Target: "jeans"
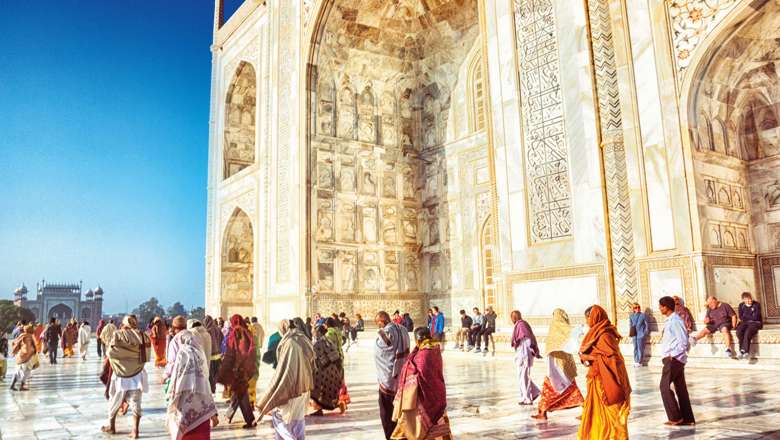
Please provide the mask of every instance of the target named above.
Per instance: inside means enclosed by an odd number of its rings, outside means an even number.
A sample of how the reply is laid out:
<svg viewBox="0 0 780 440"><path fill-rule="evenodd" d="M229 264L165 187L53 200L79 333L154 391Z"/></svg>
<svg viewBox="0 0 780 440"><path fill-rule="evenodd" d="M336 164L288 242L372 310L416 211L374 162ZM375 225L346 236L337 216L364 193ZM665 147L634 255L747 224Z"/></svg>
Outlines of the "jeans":
<svg viewBox="0 0 780 440"><path fill-rule="evenodd" d="M480 340L480 336L482 328L481 326L475 326L477 327L472 327L469 333L469 337L468 342L469 346L472 346L477 345L478 348L479 346Z"/></svg>
<svg viewBox="0 0 780 440"><path fill-rule="evenodd" d="M637 364L642 364L643 359L644 355L645 345L645 339L646 338L642 337L632 336L634 347L634 362Z"/></svg>
<svg viewBox="0 0 780 440"><path fill-rule="evenodd" d="M489 343L490 335L495 332L493 328L484 328L480 333L480 335L484 344L484 349L487 350L489 349ZM480 344L478 339L477 342L477 348L479 348Z"/></svg>
<svg viewBox="0 0 780 440"><path fill-rule="evenodd" d="M739 343L739 347L741 352L749 353L752 338L757 334L760 327L761 327L761 323L750 321L752 322L746 322L744 321L739 323L736 330L737 338Z"/></svg>

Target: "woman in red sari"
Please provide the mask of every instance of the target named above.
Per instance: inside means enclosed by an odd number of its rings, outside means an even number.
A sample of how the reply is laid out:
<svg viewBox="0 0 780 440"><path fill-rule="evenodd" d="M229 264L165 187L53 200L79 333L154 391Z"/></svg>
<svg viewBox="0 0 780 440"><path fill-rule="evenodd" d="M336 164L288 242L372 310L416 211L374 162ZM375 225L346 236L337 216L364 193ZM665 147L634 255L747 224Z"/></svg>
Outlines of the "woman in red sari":
<svg viewBox="0 0 780 440"><path fill-rule="evenodd" d="M150 336L155 357L155 367L166 367L166 351L168 331L166 324L159 316L156 316L151 323Z"/></svg>
<svg viewBox="0 0 780 440"><path fill-rule="evenodd" d="M429 328L421 327L415 330L416 347L408 357L401 371L398 388L394 402L393 420L397 422L396 428L390 438L412 440L451 440L451 432L446 411L446 389L443 374L443 362L439 343L433 340Z"/></svg>
<svg viewBox="0 0 780 440"><path fill-rule="evenodd" d="M256 426L253 410L249 400L249 380L257 374L256 355L253 336L247 327L245 322L240 315L236 314L230 318L230 331L227 337L226 349L217 379L217 382L230 387L231 393L231 400L227 415L228 423L231 423L236 410L240 407L245 423L243 428L248 429Z"/></svg>

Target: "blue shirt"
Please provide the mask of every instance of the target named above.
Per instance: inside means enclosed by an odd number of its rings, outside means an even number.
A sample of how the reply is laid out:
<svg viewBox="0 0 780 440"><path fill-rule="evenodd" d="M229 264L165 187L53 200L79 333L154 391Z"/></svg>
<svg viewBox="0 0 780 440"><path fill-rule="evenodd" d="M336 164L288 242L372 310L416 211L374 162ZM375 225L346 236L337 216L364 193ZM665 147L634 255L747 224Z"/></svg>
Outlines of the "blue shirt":
<svg viewBox="0 0 780 440"><path fill-rule="evenodd" d="M636 328L636 337L640 339L644 338L648 333L648 326L646 317L645 313L641 312L635 312L630 315L630 324Z"/></svg>
<svg viewBox="0 0 780 440"><path fill-rule="evenodd" d="M661 343L661 358L671 357L684 364L687 362L687 353L689 346L688 333L684 323L677 313L673 313L666 318Z"/></svg>

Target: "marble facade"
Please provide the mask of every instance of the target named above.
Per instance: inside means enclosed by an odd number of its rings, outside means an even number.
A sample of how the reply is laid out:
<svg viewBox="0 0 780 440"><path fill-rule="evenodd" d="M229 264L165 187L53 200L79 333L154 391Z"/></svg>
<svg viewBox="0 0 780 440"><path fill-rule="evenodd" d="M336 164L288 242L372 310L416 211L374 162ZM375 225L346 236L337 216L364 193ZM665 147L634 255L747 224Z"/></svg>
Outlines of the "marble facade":
<svg viewBox="0 0 780 440"><path fill-rule="evenodd" d="M494 306L504 327L514 307L539 324L546 323L553 305L568 306L573 317L595 300L608 308L624 329L631 302L652 308L662 294L680 294L699 315L707 295L716 294L734 304L743 289L755 293L769 322L780 322L780 142L777 28L780 5L774 0L669 1L589 0L573 5L557 0L406 0L391 2L367 0L246 1L225 21L217 0L214 28L207 248L207 307L212 314L249 309L265 321L292 314L343 311L371 316L377 309L404 309L419 317L429 305L439 305L451 317L461 308ZM247 217L250 244L251 264L228 262L236 212ZM237 304L235 283L226 283L238 263L250 274Z"/></svg>

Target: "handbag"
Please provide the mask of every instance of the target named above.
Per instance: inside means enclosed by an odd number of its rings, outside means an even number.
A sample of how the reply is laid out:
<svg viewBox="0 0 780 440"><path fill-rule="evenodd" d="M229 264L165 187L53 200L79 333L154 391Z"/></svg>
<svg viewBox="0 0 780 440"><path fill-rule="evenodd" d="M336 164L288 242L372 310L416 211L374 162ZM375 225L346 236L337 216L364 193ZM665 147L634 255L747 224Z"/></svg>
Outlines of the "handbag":
<svg viewBox="0 0 780 440"><path fill-rule="evenodd" d="M634 337L637 336L637 331L635 326L633 325L630 326L629 335L630 337Z"/></svg>

